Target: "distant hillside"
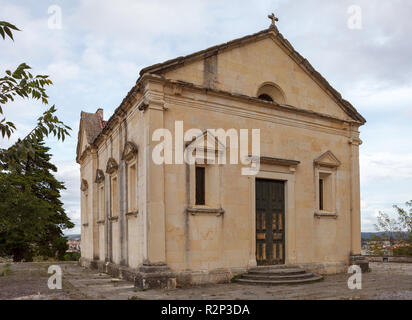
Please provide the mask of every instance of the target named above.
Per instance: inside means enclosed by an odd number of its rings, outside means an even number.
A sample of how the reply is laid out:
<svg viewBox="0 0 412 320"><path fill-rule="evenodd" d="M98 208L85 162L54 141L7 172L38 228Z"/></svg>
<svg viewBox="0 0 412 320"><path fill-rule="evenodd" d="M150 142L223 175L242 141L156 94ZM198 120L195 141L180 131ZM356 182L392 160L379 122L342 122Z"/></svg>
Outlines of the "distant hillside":
<svg viewBox="0 0 412 320"><path fill-rule="evenodd" d="M367 241L371 239L375 236L380 236L378 237L385 236L385 232L362 232L361 236L363 241ZM407 233L405 232L396 232L398 233L394 233L393 236L396 239L404 239Z"/></svg>
<svg viewBox="0 0 412 320"><path fill-rule="evenodd" d="M375 236L382 236L386 233L384 232L362 232L361 234L362 240L366 240L366 241L371 239ZM78 234L70 234L65 236L69 239L80 239L82 235ZM401 232L398 234L395 233L395 238L402 238L405 236L406 232Z"/></svg>
<svg viewBox="0 0 412 320"><path fill-rule="evenodd" d="M64 236L68 239L80 239L81 237L81 235L79 234L72 234L68 235L66 235Z"/></svg>

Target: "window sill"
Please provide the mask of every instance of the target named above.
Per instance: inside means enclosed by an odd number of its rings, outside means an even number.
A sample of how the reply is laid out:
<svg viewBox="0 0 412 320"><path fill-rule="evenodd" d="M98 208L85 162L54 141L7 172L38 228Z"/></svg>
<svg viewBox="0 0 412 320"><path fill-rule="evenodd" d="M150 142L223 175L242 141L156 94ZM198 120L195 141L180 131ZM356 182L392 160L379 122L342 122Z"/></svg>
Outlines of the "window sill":
<svg viewBox="0 0 412 320"><path fill-rule="evenodd" d="M338 218L338 214L335 212L319 211L315 211L314 216L318 218L318 219L323 218L332 218L336 219Z"/></svg>
<svg viewBox="0 0 412 320"><path fill-rule="evenodd" d="M211 208L203 206L194 206L196 207L191 207L187 208L187 212L194 216L201 214L211 215L222 216L225 212L225 210L221 208Z"/></svg>
<svg viewBox="0 0 412 320"><path fill-rule="evenodd" d="M138 211L136 211L138 210L126 213L126 217L137 217L138 215Z"/></svg>

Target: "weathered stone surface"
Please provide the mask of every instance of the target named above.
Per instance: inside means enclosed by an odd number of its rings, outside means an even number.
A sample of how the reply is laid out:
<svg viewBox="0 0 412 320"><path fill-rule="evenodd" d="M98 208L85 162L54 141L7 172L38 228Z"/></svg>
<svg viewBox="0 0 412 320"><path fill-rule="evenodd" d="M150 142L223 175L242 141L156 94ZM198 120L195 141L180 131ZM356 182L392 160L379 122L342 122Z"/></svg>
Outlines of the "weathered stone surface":
<svg viewBox="0 0 412 320"><path fill-rule="evenodd" d="M176 275L170 271L170 268L165 265L149 266L151 265L144 265L139 268L139 272L136 274L135 281L135 287L140 290L155 289L172 289L176 288Z"/></svg>
<svg viewBox="0 0 412 320"><path fill-rule="evenodd" d="M124 300L131 299L144 300L155 299L178 300L182 299L205 300L268 300L301 299L317 300L330 299L347 300L412 300L412 264L392 263L371 263L372 272L362 275L362 290L350 290L347 285L349 274L344 274L325 276L324 281L302 285L260 286L236 283L196 286L171 290L159 289L140 291L135 290L134 282L118 279L114 279L110 276L92 269L78 267L77 263L63 262L57 262L63 272L63 290L50 290L47 286L47 281L50 276L47 272L48 266L57 264L54 262L47 263L11 263L11 274L0 278L0 300L14 299L19 300L54 300L59 299L90 300ZM0 263L0 271L4 265Z"/></svg>
<svg viewBox="0 0 412 320"><path fill-rule="evenodd" d="M412 257L404 256L365 256L365 259L369 261L370 262L380 262L399 263L411 263L412 265Z"/></svg>
<svg viewBox="0 0 412 320"><path fill-rule="evenodd" d="M367 259L363 256L351 256L351 264L354 265L358 265L361 269L363 274L370 271L369 267L369 263L368 259Z"/></svg>

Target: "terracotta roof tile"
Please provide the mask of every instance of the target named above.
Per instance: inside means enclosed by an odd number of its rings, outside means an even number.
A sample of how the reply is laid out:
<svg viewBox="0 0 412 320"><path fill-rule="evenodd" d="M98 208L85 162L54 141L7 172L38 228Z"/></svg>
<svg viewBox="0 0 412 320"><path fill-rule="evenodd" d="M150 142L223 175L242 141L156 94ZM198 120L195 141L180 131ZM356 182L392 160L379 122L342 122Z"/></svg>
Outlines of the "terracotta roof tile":
<svg viewBox="0 0 412 320"><path fill-rule="evenodd" d="M84 130L85 130L87 142L90 144L92 144L103 128L102 125L102 121L97 113L89 113L81 111L81 119Z"/></svg>

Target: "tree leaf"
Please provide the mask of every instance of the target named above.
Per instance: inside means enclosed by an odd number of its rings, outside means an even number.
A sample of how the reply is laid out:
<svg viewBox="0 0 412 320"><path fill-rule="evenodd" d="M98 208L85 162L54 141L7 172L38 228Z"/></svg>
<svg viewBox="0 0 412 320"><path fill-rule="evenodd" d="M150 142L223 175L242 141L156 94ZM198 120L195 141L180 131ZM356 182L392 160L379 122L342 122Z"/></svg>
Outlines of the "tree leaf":
<svg viewBox="0 0 412 320"><path fill-rule="evenodd" d="M4 27L4 32L14 41L12 32L11 31L8 27Z"/></svg>

